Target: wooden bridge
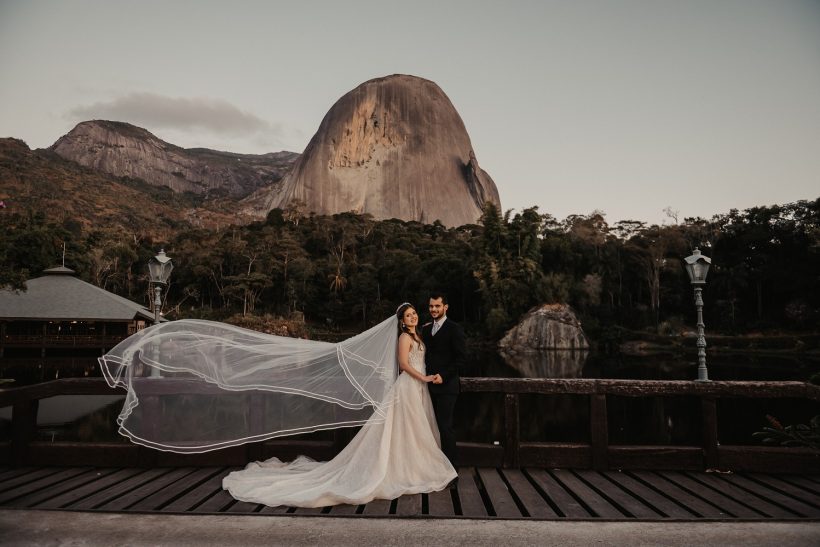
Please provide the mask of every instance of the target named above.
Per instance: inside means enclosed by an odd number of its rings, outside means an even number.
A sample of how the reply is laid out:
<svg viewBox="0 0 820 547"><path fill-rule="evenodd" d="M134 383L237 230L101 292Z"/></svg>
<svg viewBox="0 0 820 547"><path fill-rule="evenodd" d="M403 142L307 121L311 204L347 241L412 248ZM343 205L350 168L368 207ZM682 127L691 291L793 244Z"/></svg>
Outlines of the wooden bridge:
<svg viewBox="0 0 820 547"><path fill-rule="evenodd" d="M338 506L315 509L271 507L235 501L220 488L223 476L247 462L275 455L284 459L303 453L321 459L331 458L349 439L349 432L341 432L328 441L274 440L202 454L182 455L156 451L126 443L45 442L36 440L38 400L57 395L112 395L102 379L71 379L0 391L0 407L13 407L11 441L0 442L0 507L83 511L281 515L378 516L557 519L640 520L820 519L820 453L812 449L787 447L731 446L719 443L717 401L722 398L759 398L799 400L818 411L820 387L798 382L714 382L465 378L462 391L503 394L504 438L500 444L459 442L463 466L457 489L390 500L379 500L360 506ZM610 445L607 403L610 397L683 397L699 398L701 441L697 446ZM580 396L589 398L589 443L523 442L520 433L520 397L527 394ZM154 381L158 397L185 392L190 386L175 379Z"/></svg>

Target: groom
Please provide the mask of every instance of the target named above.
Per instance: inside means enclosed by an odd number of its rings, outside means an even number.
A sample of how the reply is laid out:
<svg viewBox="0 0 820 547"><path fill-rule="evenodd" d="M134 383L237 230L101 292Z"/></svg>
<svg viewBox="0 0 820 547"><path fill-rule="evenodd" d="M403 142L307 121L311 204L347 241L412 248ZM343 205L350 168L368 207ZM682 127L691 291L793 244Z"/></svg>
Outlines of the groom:
<svg viewBox="0 0 820 547"><path fill-rule="evenodd" d="M457 464L456 443L452 424L454 410L459 391L459 369L464 367L466 349L464 333L462 327L448 318L446 314L448 308L447 297L443 292L431 293L429 300L429 312L434 322L422 326L422 338L426 348L425 355L426 369L427 375L438 375L436 381L428 385L441 439L442 450L455 468Z"/></svg>

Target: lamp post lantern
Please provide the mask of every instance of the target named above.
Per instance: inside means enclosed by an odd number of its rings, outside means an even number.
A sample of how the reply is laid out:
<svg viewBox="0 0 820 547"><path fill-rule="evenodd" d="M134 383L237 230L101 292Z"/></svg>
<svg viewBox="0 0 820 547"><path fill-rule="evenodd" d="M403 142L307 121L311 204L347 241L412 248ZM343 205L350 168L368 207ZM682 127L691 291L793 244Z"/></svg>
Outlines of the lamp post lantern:
<svg viewBox="0 0 820 547"><path fill-rule="evenodd" d="M159 323L161 304L161 296L162 286L166 285L170 277L173 266L172 259L165 254L164 249L161 249L157 255L149 261L148 265L150 282L154 285L155 298L154 302L155 324Z"/></svg>
<svg viewBox="0 0 820 547"><path fill-rule="evenodd" d="M702 311L703 307L702 288L706 281L706 277L711 263L711 259L701 254L700 250L695 248L692 255L684 259L687 272L694 289L695 301L697 312L697 338L698 360L698 374L697 381L709 381L706 363L706 344Z"/></svg>

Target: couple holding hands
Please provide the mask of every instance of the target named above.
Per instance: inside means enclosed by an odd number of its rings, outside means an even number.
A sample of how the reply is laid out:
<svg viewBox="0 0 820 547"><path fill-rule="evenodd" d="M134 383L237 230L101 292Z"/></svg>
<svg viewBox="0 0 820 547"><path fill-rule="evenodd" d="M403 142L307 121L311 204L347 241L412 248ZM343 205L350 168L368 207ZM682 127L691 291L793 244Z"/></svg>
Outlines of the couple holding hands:
<svg viewBox="0 0 820 547"><path fill-rule="evenodd" d="M386 416L374 415L340 453L329 462L315 462L303 456L287 464L275 458L249 464L245 470L234 472L225 477L222 485L235 499L275 506L321 507L340 504L358 505L377 499L393 499L402 495L436 491L455 486L457 479L456 443L453 428L453 415L459 391L459 370L465 362L465 339L462 327L447 317L448 304L446 294L432 293L427 306L433 321L418 329L419 315L412 303L402 303L395 315L398 336L397 357L400 374L388 392L385 403Z"/></svg>

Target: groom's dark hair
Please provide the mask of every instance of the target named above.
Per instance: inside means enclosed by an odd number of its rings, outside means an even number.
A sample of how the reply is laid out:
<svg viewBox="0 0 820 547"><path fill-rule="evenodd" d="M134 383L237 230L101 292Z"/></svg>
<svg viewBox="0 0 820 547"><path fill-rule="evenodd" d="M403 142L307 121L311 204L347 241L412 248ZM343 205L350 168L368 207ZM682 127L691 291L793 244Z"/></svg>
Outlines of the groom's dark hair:
<svg viewBox="0 0 820 547"><path fill-rule="evenodd" d="M442 302L442 304L447 305L448 305L447 294L441 291L432 291L429 295L430 300L431 299L437 299L441 298Z"/></svg>

